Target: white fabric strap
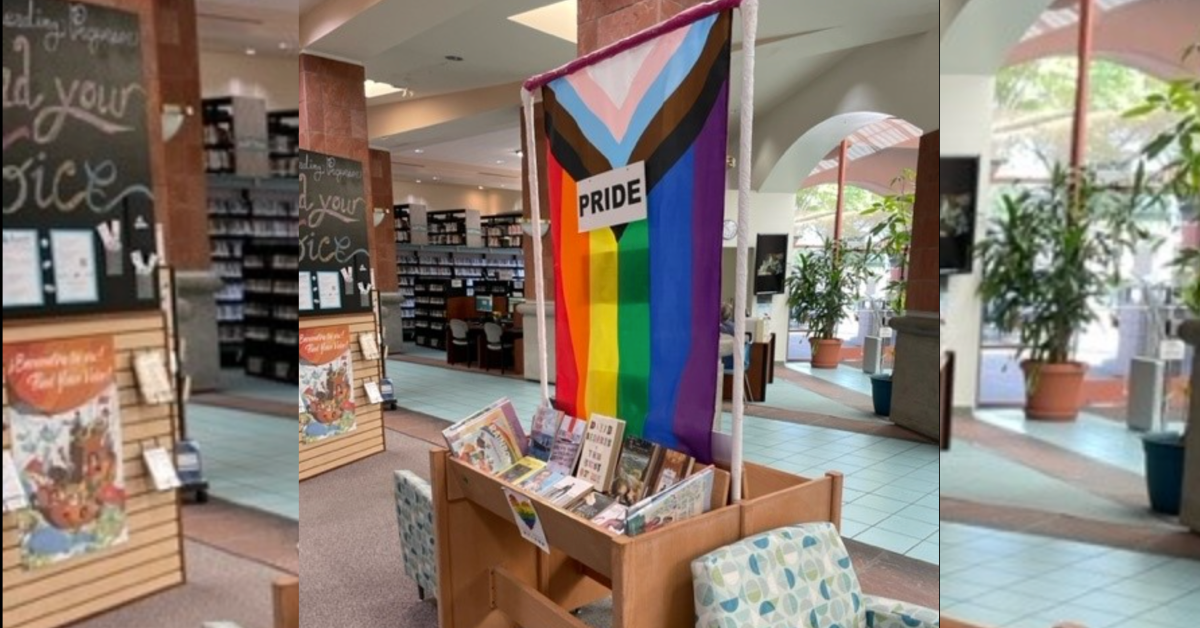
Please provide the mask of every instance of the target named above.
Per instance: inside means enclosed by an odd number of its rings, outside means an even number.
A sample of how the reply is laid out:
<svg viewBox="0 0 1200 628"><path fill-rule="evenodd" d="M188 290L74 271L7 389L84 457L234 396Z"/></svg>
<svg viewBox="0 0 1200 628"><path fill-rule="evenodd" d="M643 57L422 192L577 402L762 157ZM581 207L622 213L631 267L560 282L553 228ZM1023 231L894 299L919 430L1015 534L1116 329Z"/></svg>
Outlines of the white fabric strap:
<svg viewBox="0 0 1200 628"><path fill-rule="evenodd" d="M543 265L542 226L538 169L534 107L534 94L522 88L521 94L525 124L525 157L528 163L527 174L532 225L531 236L533 243L536 321L539 350L539 377L543 401L548 404L550 400L548 376L548 348L546 332L546 315Z"/></svg>
<svg viewBox="0 0 1200 628"><path fill-rule="evenodd" d="M753 120L754 112L754 66L758 0L746 0L741 4L742 24L742 72L739 152L738 161L738 195L736 276L734 324L735 347L743 346L746 328L746 293L750 223L750 200ZM733 381L733 412L731 469L732 500L735 504L742 500L743 450L743 426L745 406L745 390L744 381L745 361L741 353L735 351Z"/></svg>

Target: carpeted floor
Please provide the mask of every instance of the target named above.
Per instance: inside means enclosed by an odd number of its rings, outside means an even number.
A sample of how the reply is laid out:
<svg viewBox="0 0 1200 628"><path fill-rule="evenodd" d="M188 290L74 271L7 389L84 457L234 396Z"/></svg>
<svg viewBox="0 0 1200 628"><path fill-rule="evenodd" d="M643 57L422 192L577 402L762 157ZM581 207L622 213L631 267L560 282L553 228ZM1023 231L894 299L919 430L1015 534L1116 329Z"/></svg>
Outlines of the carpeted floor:
<svg viewBox="0 0 1200 628"><path fill-rule="evenodd" d="M434 603L418 601L416 586L404 574L394 509L391 474L395 469L410 469L427 479L429 446L440 443L440 430L446 422L404 411L387 413L387 451L300 484L304 514L301 521L301 627L306 628L435 628L437 621ZM938 567L850 541L849 546L866 591L935 607L939 600ZM583 610L580 616L588 625L603 628L609 626L610 604L601 603Z"/></svg>
<svg viewBox="0 0 1200 628"><path fill-rule="evenodd" d="M271 568L195 542L185 541L188 583L184 585L75 625L74 628L200 628L207 621L232 621L244 628L268 628L272 627L271 583L283 573Z"/></svg>

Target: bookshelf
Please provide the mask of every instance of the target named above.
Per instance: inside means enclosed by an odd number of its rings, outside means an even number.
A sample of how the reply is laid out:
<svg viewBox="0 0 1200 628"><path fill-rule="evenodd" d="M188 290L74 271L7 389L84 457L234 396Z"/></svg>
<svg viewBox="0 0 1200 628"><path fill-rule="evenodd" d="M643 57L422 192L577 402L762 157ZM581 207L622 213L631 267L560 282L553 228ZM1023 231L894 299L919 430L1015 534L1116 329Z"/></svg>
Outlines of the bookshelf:
<svg viewBox="0 0 1200 628"><path fill-rule="evenodd" d="M216 295L219 350L221 367L239 367L245 363L246 269L245 259L249 245L264 242L290 241L295 248L298 236L298 216L296 204L298 185L297 179L258 179L209 174L208 194L210 249L213 271L221 278L223 285ZM288 275L292 282L297 282L295 273Z"/></svg>
<svg viewBox="0 0 1200 628"><path fill-rule="evenodd" d="M298 177L299 141L299 110L286 110L267 113L268 151L271 177Z"/></svg>
<svg viewBox="0 0 1200 628"><path fill-rule="evenodd" d="M296 382L298 375L298 304L297 293L298 245L296 239L256 239L247 243L243 260L245 285L244 323L245 329L245 369L248 374L283 381Z"/></svg>
<svg viewBox="0 0 1200 628"><path fill-rule="evenodd" d="M269 176L267 117L264 100L242 97L222 97L202 100L203 141L206 173L215 174L228 174L249 177Z"/></svg>
<svg viewBox="0 0 1200 628"><path fill-rule="evenodd" d="M398 276L403 301L401 309L406 341L412 341L421 346L439 349L445 349L445 330L448 323L446 305L451 297L493 295L514 298L525 298L525 275L523 253L521 249L451 246L423 246L397 244Z"/></svg>
<svg viewBox="0 0 1200 628"><path fill-rule="evenodd" d="M523 216L519 211L514 213L499 214L482 217L481 222L485 248L522 248L524 235L520 222Z"/></svg>

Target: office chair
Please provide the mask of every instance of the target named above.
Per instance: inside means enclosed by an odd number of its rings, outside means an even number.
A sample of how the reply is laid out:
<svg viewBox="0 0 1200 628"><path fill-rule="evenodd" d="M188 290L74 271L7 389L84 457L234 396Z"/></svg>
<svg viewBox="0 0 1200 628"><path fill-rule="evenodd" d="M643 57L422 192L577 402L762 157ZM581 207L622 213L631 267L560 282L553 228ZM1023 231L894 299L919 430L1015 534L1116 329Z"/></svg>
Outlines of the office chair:
<svg viewBox="0 0 1200 628"><path fill-rule="evenodd" d="M463 361L457 355L465 352L467 365L472 366L474 357L468 337L468 325L465 321L458 319L453 319L449 321L451 333L451 343L448 349L448 363L453 364Z"/></svg>
<svg viewBox="0 0 1200 628"><path fill-rule="evenodd" d="M511 340L505 340L502 326L495 323L489 322L484 325L484 330L486 337L486 343L484 355L487 359L484 368L489 371L492 366L492 357L493 353L499 354L500 360L500 370L503 374L508 362L508 358L511 353L513 348L513 344Z"/></svg>

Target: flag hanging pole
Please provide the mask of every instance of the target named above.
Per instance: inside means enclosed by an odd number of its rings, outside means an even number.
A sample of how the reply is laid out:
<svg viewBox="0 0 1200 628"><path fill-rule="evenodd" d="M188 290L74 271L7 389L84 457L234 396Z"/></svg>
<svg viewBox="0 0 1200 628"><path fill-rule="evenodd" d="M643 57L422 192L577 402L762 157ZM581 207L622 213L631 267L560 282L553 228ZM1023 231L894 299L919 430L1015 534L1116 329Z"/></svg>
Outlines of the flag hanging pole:
<svg viewBox="0 0 1200 628"><path fill-rule="evenodd" d="M744 0L741 5L742 23L742 72L739 151L738 164L738 191L736 275L734 329L733 411L731 476L732 484L732 502L737 503L742 500L743 468L743 426L745 406L745 388L743 384L745 375L744 347L746 328L746 291L748 264L752 146L755 41L756 37L758 0Z"/></svg>
<svg viewBox="0 0 1200 628"><path fill-rule="evenodd" d="M525 128L525 157L527 161L527 180L529 192L532 227L530 236L533 241L535 300L539 361L539 378L543 402L549 403L550 399L548 376L548 348L546 334L546 311L544 289L542 231L536 138L533 92L523 88L521 93Z"/></svg>

